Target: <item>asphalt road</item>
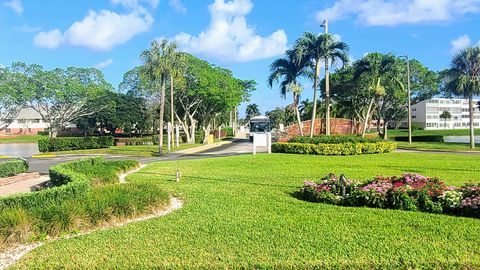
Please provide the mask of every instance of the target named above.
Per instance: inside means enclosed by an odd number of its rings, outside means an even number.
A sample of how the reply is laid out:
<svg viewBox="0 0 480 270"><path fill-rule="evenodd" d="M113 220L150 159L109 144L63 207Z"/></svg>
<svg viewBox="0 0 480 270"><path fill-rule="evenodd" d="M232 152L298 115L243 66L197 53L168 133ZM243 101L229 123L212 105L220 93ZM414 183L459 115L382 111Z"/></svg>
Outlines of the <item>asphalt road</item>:
<svg viewBox="0 0 480 270"><path fill-rule="evenodd" d="M251 154L253 150L253 145L247 140L237 140L237 141L201 152L188 155L182 155L174 153L171 153L161 157L145 157L123 156L103 156L108 160L121 160L130 159L136 160L143 164L148 163L169 160L176 160L195 159L219 157L231 156L238 155ZM29 171L32 172L48 173L48 169L52 166L61 163L87 157L93 157L88 155L82 156L75 155L77 156L63 156L48 158L27 158L30 167ZM257 150L257 152L267 152L266 146Z"/></svg>

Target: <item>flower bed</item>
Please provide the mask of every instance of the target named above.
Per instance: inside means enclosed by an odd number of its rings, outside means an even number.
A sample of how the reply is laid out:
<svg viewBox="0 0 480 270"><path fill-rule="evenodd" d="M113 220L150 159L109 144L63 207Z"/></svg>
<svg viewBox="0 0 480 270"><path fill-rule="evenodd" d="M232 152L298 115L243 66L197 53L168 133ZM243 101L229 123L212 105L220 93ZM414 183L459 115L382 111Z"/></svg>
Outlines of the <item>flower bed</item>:
<svg viewBox="0 0 480 270"><path fill-rule="evenodd" d="M309 181L305 181L303 186L297 194L299 198L309 201L327 203L346 206L369 207L436 213L441 213L464 216L480 218L480 185L467 184L459 188L455 187L447 186L437 178L430 178L417 174L404 174L399 177L385 177L377 176L372 180L362 184L358 181L345 178L343 175L338 179L334 174L329 174L318 182Z"/></svg>

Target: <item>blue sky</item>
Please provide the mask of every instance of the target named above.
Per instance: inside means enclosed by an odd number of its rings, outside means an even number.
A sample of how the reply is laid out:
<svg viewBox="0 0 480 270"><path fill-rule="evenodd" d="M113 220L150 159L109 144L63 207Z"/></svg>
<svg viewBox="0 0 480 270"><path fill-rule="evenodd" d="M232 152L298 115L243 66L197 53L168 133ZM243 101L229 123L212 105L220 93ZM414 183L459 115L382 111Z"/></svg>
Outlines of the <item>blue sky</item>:
<svg viewBox="0 0 480 270"><path fill-rule="evenodd" d="M140 64L139 53L148 47L151 40L162 37L176 39L183 49L211 62L231 69L238 78L253 79L258 82L258 89L252 96L251 103L258 103L262 112L290 103L290 96L285 100L280 98L277 88L269 89L266 83L269 64L288 47L305 31L321 32L320 23L326 17L330 22L330 32L335 34L350 46L352 59L359 59L366 53L376 51L399 55L406 54L421 61L433 70L438 70L448 67L452 54L459 49L480 44L480 0L318 0L79 0L75 1L53 0L0 0L0 65L8 66L11 62L18 61L41 64L46 68L74 66L95 66L101 69L110 83L116 87L126 71ZM311 98L312 94L310 82L305 82L303 98Z"/></svg>

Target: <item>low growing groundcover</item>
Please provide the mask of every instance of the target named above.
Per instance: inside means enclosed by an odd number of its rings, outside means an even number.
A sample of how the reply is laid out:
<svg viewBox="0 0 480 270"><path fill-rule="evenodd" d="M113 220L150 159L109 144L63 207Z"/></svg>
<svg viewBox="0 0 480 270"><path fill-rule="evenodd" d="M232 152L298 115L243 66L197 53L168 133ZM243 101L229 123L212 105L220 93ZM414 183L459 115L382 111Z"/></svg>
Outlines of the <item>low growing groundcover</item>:
<svg viewBox="0 0 480 270"><path fill-rule="evenodd" d="M338 174L343 173L354 179L370 180L373 175L398 175L407 172L440 177L449 185L460 185L471 180L480 180L480 156L398 153L362 156L313 156L276 154L153 163L140 172L130 176L129 181L136 183L157 183L165 190L186 201L183 208L164 217L75 238L48 243L28 255L12 269L96 268L149 269L169 268L208 269L217 268L274 269L480 269L480 220L476 219L407 211L346 207L306 202L291 196L306 179L318 179L331 172ZM179 168L183 176L179 183L175 182L174 174Z"/></svg>

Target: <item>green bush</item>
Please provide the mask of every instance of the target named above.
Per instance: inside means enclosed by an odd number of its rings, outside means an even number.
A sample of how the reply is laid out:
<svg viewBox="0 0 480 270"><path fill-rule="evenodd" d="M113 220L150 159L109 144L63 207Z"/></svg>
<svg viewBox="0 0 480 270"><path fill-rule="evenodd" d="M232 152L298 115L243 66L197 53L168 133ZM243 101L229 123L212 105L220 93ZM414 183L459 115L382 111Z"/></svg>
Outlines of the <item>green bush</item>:
<svg viewBox="0 0 480 270"><path fill-rule="evenodd" d="M354 135L334 135L330 136L326 135L322 135L320 136L309 137L303 136L299 136L291 138L288 142L295 143L320 144L329 144L352 143L363 143L374 142L378 142L381 140L378 138L365 138L360 136Z"/></svg>
<svg viewBox="0 0 480 270"><path fill-rule="evenodd" d="M29 241L76 231L107 222L122 220L157 209L161 206L165 206L169 201L169 195L161 189L157 184L145 183L110 184L112 176L118 181L117 173L139 165L137 161L106 161L101 158L90 158L65 163L54 166L50 169L50 176L52 181L56 186L41 191L0 198L0 250L4 247L12 244L23 243ZM105 178L109 180L109 184L97 186L92 185L96 178Z"/></svg>
<svg viewBox="0 0 480 270"><path fill-rule="evenodd" d="M325 143L318 144L296 143L272 143L272 152L277 153L305 154L328 155L353 155L370 154L385 153L390 152L396 149L396 143L392 142L378 141L379 142L359 143L352 143L352 142L332 144L323 144Z"/></svg>
<svg viewBox="0 0 480 270"><path fill-rule="evenodd" d="M226 127L221 130L224 131L226 134L226 136L230 137L234 136L234 132L232 127Z"/></svg>
<svg viewBox="0 0 480 270"><path fill-rule="evenodd" d="M49 171L50 180L54 185L54 187L31 193L23 193L4 197L0 197L0 210L10 207L18 207L28 209L41 206L50 203L57 203L71 198L75 198L88 192L92 189L92 182L107 183L111 183L117 180L117 173L138 166L138 162L134 161L106 161L101 158L88 158L64 163L51 167Z"/></svg>
<svg viewBox="0 0 480 270"><path fill-rule="evenodd" d="M444 142L444 136L440 135L423 135L421 136L412 136L412 141L415 142ZM399 136L394 138L396 140L394 141L399 141L404 142L408 141L408 136Z"/></svg>
<svg viewBox="0 0 480 270"><path fill-rule="evenodd" d="M107 148L113 145L114 141L113 137L109 136L105 136L101 137L68 137L48 138L40 139L38 142L39 152L47 152L66 151L71 150L90 149L94 149Z"/></svg>
<svg viewBox="0 0 480 270"><path fill-rule="evenodd" d="M9 160L0 162L0 177L4 177L13 176L18 174L27 172L29 167L27 161L22 159L15 159L13 160Z"/></svg>

